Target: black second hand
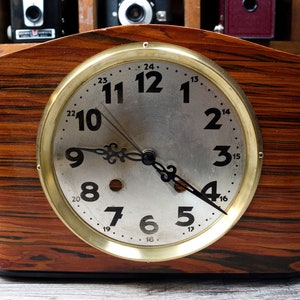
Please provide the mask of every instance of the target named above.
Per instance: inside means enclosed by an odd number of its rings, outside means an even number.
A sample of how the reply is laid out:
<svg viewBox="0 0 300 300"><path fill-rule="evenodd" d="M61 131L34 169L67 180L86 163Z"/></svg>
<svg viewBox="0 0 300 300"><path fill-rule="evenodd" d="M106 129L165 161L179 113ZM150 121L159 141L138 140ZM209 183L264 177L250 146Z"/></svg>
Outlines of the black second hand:
<svg viewBox="0 0 300 300"><path fill-rule="evenodd" d="M143 153L142 151L137 145L134 140L127 135L125 131L121 125L118 121L113 115L107 108L107 107L102 104L103 107L114 121L115 122L118 124L116 126L102 111L101 114L107 122L121 134L123 138L131 144L136 150L142 154Z"/></svg>

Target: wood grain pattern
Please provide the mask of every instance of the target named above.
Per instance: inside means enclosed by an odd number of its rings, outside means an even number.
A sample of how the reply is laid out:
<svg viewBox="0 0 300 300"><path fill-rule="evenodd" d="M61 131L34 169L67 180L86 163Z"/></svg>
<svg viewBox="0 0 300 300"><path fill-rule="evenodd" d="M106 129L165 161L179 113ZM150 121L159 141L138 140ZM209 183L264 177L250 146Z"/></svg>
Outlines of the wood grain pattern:
<svg viewBox="0 0 300 300"><path fill-rule="evenodd" d="M149 273L176 273L283 274L298 274L300 270L300 85L300 57L274 50L226 36L200 30L181 27L152 25L138 25L117 27L71 36L35 46L0 58L0 261L0 270L47 272ZM85 59L107 48L132 41L160 41L174 43L195 50L212 59L224 68L237 81L248 96L254 107L261 127L264 145L264 161L262 175L256 194L248 210L239 222L227 235L211 246L189 257L162 263L150 263L130 262L112 257L92 248L79 240L60 222L50 207L41 189L36 169L35 143L39 121L45 105L54 89L64 76Z"/></svg>

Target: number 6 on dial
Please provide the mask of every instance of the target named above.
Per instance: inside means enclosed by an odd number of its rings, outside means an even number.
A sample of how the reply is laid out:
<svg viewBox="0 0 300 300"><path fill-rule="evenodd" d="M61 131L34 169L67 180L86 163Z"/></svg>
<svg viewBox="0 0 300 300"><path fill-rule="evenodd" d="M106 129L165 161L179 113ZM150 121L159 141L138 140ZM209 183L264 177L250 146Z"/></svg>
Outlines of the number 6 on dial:
<svg viewBox="0 0 300 300"><path fill-rule="evenodd" d="M262 161L262 145L260 132L253 109L243 91L227 73L209 59L191 50L170 44L145 42L129 44L112 48L92 57L80 65L65 78L53 94L45 111L41 122L37 146L38 169L43 188L52 207L68 227L85 242L102 251L125 259L151 262L168 260L189 255L210 245L226 234L245 212L253 197L260 177Z"/></svg>

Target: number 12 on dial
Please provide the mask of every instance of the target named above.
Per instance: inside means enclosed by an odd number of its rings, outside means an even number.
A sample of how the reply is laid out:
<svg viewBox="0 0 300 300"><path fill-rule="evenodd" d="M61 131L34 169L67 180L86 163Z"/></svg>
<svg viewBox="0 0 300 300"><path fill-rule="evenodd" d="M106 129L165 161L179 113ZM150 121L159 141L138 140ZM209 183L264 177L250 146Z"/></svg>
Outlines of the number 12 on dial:
<svg viewBox="0 0 300 300"><path fill-rule="evenodd" d="M84 241L102 251L125 259L151 262L173 259L191 254L205 248L226 234L244 213L251 201L259 180L262 161L262 147L260 132L251 104L241 89L227 73L214 63L200 54L184 48L168 44L147 42L130 44L113 48L90 58L68 75L53 94L43 116L39 131L37 155L39 175L48 200L58 215L70 229Z"/></svg>

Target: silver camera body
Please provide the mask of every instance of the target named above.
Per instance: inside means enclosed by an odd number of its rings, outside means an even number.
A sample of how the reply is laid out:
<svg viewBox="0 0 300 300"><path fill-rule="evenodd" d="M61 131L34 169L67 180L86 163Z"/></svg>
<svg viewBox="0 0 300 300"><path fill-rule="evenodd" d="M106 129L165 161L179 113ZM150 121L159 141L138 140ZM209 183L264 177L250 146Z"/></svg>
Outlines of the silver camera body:
<svg viewBox="0 0 300 300"><path fill-rule="evenodd" d="M44 21L44 1L42 0L24 0L22 1L23 9L24 23L26 27L39 27L43 25Z"/></svg>

